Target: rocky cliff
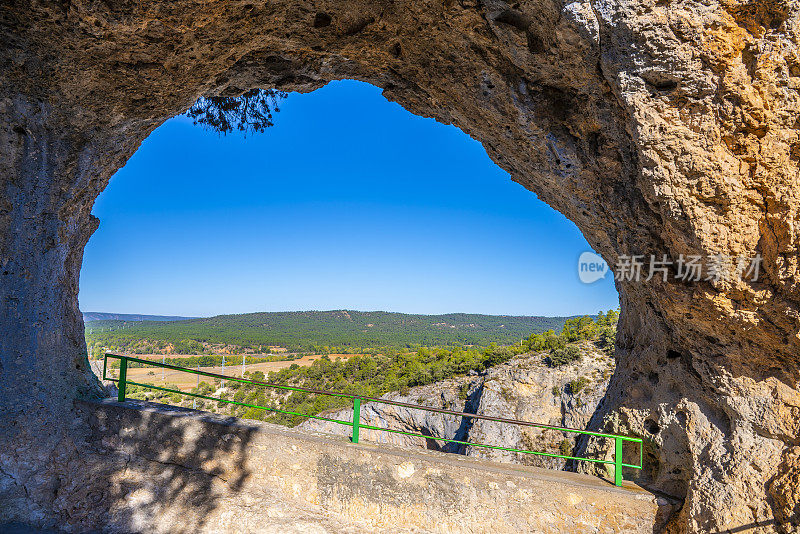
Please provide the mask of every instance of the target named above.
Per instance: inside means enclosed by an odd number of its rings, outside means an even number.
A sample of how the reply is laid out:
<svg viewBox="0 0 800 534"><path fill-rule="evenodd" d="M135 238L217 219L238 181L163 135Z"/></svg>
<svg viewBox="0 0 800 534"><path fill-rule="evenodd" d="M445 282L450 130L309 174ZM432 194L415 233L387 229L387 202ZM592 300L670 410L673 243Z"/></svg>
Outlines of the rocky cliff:
<svg viewBox="0 0 800 534"><path fill-rule="evenodd" d="M381 398L454 411L501 417L584 430L604 394L613 368L613 358L584 341L581 346L582 359L570 364L552 368L544 362L545 353L522 355L480 374L450 379L432 384L413 388L406 395L395 391ZM471 446L434 439L439 438L570 456L577 445L576 434L531 428L482 420L476 420L381 403L365 403L361 409L361 424L430 436L425 438L367 429L361 431L360 439L374 442L439 450L500 461L560 469L565 461L555 458ZM309 419L297 428L349 436L352 429L341 424ZM323 416L352 422L353 410L340 410Z"/></svg>
<svg viewBox="0 0 800 534"><path fill-rule="evenodd" d="M204 95L236 95L256 86L308 92L334 79L353 78L383 87L385 96L414 113L457 126L476 139L510 176L575 222L594 249L613 265L636 256L672 259L661 277L618 279L621 307L615 369L605 399L591 421L592 428L651 436L641 483L685 502L669 525L674 531L787 530L798 528L797 480L800 476L800 230L800 2L796 0L618 0L534 1L242 0L69 1L25 0L3 4L0 14L0 435L0 518L54 524L69 514L59 494L61 472L78 454L69 420L75 396L96 396L99 387L88 369L77 297L83 248L99 222L90 215L96 196L154 128ZM759 278L740 276L679 278L680 257L763 258Z"/></svg>

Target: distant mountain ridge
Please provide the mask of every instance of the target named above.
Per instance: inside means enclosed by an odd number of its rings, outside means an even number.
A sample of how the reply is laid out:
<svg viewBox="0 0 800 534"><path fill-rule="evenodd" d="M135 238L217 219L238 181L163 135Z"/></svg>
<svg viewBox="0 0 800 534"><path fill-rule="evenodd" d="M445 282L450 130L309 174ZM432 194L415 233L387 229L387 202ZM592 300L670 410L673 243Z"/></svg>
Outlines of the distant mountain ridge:
<svg viewBox="0 0 800 534"><path fill-rule="evenodd" d="M84 322L101 321L130 321L134 322L143 321L181 321L193 319L197 319L197 317L169 316L153 315L131 314L96 312L83 312L83 318Z"/></svg>
<svg viewBox="0 0 800 534"><path fill-rule="evenodd" d="M423 346L511 344L531 335L549 330L560 331L569 317L507 316L457 313L438 315L407 314L390 312L366 312L347 310L327 311L266 312L219 316L171 321L139 321L107 320L95 322L87 327L87 337L106 346L131 346L142 340L176 344L190 340L200 343L237 345L243 347L276 346L300 350L317 350L323 346L351 348L393 347L398 348Z"/></svg>

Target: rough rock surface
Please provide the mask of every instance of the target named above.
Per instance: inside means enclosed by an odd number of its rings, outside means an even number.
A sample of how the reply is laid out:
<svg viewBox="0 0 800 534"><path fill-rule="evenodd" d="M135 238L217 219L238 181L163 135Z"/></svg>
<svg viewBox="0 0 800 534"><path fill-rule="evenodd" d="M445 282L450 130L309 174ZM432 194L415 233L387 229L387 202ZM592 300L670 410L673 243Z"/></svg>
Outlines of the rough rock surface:
<svg viewBox="0 0 800 534"><path fill-rule="evenodd" d="M590 476L507 466L435 452L352 444L343 439L278 426L148 403L78 402L84 455L80 460L91 469L72 469L62 480L64 501L77 497L89 498L93 506L70 509L68 531L89 532L98 524L108 533L311 533L315 534L366 533L515 534L522 532L650 533L664 508L653 495L629 483L620 489Z"/></svg>
<svg viewBox="0 0 800 534"><path fill-rule="evenodd" d="M456 411L514 419L570 428L585 429L604 394L613 368L613 359L588 344L582 346L583 361L551 369L543 363L543 354L523 355L489 369L481 375L454 378L428 385L412 388L407 394L391 393L381 397L391 400ZM465 445L433 439L440 438L548 453L561 454L562 441L568 440L570 454L574 449L578 435L481 420L475 420L382 403L365 403L361 409L361 424L432 436L423 438L366 429L360 432L360 440L404 446L414 446L513 463L560 469L565 466L563 460L547 457ZM351 429L340 424L310 419L297 428L350 436ZM331 412L323 416L352 422L352 409ZM585 381L576 392L571 391L582 377Z"/></svg>
<svg viewBox="0 0 800 534"><path fill-rule="evenodd" d="M489 155L515 179L575 222L591 244L613 266L622 254L763 256L760 279L618 281L621 303L616 370L592 426L649 437L643 484L685 501L669 527L677 531L776 530L798 528L793 482L798 478L800 311L799 261L800 177L799 0L594 0L558 1L444 0L440 2L239 0L69 1L24 0L3 5L0 14L0 440L0 520L20 519L52 524L85 502L59 500L59 473L76 453L69 415L75 395L92 396L99 389L87 366L76 293L83 248L98 223L89 212L109 179L154 128L204 94L234 95L255 86L310 91L335 78L353 78L373 83L411 112L456 125L483 144Z"/></svg>
<svg viewBox="0 0 800 534"><path fill-rule="evenodd" d="M454 439L464 441L469 433L469 422L459 417L447 414L440 414L406 407L371 402L362 404L360 418L362 424L402 431L422 434L434 438ZM473 376L442 381L429 385L412 388L405 394L395 392L384 395L385 399L456 411L476 413L483 377ZM411 447L418 447L455 453L464 453L464 447L459 444L367 429L360 430L360 441ZM351 436L351 428L340 424L320 420L308 419L297 427L297 429L320 432L342 436ZM353 412L351 408L320 414L326 417L352 422Z"/></svg>

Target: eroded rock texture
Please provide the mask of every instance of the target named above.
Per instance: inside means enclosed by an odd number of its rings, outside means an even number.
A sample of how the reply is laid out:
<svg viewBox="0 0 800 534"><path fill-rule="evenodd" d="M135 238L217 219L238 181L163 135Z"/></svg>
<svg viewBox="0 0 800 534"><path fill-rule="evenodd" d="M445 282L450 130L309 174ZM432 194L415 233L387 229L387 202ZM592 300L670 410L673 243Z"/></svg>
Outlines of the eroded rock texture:
<svg viewBox="0 0 800 534"><path fill-rule="evenodd" d="M391 400L459 412L514 419L576 429L585 429L606 390L614 359L586 341L581 345L582 361L554 368L549 367L542 361L545 354L537 353L522 355L479 374L457 377L410 389L407 393L393 392L381 397ZM365 425L402 431L432 437L425 438L365 429L359 434L362 441L439 450L502 462L522 464L563 470L566 461L557 458L478 447L431 439L438 438L555 454L571 454L576 444L577 434L460 417L387 404L371 402L361 405L360 422ZM310 419L299 425L298 429L350 436L353 429L343 425L326 421ZM352 422L353 408L331 412L325 417Z"/></svg>
<svg viewBox="0 0 800 534"><path fill-rule="evenodd" d="M152 129L205 94L236 94L254 86L309 91L335 78L355 78L373 83L411 112L454 124L484 144L490 156L516 180L573 220L611 265L624 254L764 256L760 280L619 282L622 306L616 372L594 422L597 427L645 435L649 439L645 485L686 501L670 525L677 531L714 531L752 526L766 531L797 528L798 433L800 429L798 272L800 59L798 0L597 0L506 3L498 0L384 1L178 0L45 2L3 2L0 12L0 299L0 432L1 516L44 523L70 523L58 476L70 451L71 400L98 388L85 363L76 297L82 249L96 225L89 212L96 196Z"/></svg>

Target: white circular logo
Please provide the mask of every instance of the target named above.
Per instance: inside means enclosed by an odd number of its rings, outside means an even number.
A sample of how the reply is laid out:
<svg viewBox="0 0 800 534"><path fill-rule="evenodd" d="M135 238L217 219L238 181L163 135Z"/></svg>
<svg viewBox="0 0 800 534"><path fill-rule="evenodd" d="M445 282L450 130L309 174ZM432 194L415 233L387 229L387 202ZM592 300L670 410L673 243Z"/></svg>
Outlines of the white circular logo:
<svg viewBox="0 0 800 534"><path fill-rule="evenodd" d="M586 251L581 254L578 261L578 274L580 281L586 284L590 284L605 277L609 269L602 257L590 251Z"/></svg>

